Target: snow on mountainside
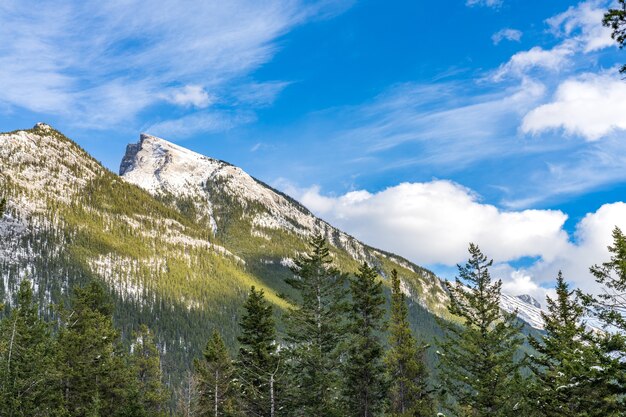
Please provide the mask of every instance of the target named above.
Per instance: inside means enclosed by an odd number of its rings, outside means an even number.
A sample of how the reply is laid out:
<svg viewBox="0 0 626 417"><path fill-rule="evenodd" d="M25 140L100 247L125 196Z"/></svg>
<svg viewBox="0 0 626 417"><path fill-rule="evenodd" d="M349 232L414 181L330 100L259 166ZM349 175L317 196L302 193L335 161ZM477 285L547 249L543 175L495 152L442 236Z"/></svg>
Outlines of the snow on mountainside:
<svg viewBox="0 0 626 417"><path fill-rule="evenodd" d="M544 322L541 316L542 309L540 307L538 302L528 295L514 296L502 294L500 304L502 309L510 313L515 311L517 312L517 316L536 329L544 329Z"/></svg>

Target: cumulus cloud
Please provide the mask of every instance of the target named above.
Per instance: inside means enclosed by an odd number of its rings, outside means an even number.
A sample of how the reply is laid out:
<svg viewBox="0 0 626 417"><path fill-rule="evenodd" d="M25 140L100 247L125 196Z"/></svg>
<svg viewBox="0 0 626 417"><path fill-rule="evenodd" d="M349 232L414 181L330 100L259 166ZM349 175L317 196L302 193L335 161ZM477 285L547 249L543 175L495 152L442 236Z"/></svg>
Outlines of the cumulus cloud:
<svg viewBox="0 0 626 417"><path fill-rule="evenodd" d="M577 224L572 243L563 248L552 260L542 260L518 273L533 277L533 281L545 286L553 285L559 270L563 272L565 279L575 287L580 288L587 292L599 292L599 286L589 272L589 267L609 260L610 254L607 248L612 242L611 232L616 225L626 231L626 204L622 202L617 202L604 205L594 212L588 214Z"/></svg>
<svg viewBox="0 0 626 417"><path fill-rule="evenodd" d="M370 245L391 251L422 265L437 265L454 266L467 260L467 243L473 242L479 245L485 254L495 260L492 277L503 280L503 292L513 295L530 294L543 304L546 296L551 294L558 271L562 270L566 280L574 286L588 292L597 292L600 288L589 272L589 266L607 261L610 255L607 248L612 242L611 232L616 225L626 231L626 203L620 202L607 204L581 218L571 236L563 228L568 215L558 210L529 210L505 211L492 205L482 203L478 195L463 186L449 181L436 180L423 183L403 183L375 193L359 190L336 196L323 195L318 187L300 189L284 182L278 186L300 201L318 215ZM521 268L513 266L521 259L527 259L527 267Z"/></svg>
<svg viewBox="0 0 626 417"><path fill-rule="evenodd" d="M168 98L172 103L182 106L188 107L192 106L198 108L204 108L210 105L215 99L209 95L201 85L187 85L173 91Z"/></svg>
<svg viewBox="0 0 626 417"><path fill-rule="evenodd" d="M520 42L523 34L520 30L513 29L509 28L505 28L500 30L492 35L492 40L494 45L498 45L502 40L506 40L511 41Z"/></svg>
<svg viewBox="0 0 626 417"><path fill-rule="evenodd" d="M567 134L579 135L590 141L598 140L617 129L626 129L626 83L622 80L615 76L606 74L592 74L588 73L565 80L558 87L551 101L532 110L523 119L521 127L522 132L535 134L552 129L563 129Z"/></svg>
<svg viewBox="0 0 626 417"><path fill-rule="evenodd" d="M440 264L453 265L467 259L467 243L475 242L497 261L508 261L528 256L538 256L551 261L567 244L567 234L561 229L568 216L559 211L544 210L503 211L492 205L481 203L479 197L470 190L450 181L437 180L424 183L405 183L374 193L362 190L349 192L336 198L322 195L317 187L295 193L301 202L322 217L367 243L395 252L421 264Z"/></svg>

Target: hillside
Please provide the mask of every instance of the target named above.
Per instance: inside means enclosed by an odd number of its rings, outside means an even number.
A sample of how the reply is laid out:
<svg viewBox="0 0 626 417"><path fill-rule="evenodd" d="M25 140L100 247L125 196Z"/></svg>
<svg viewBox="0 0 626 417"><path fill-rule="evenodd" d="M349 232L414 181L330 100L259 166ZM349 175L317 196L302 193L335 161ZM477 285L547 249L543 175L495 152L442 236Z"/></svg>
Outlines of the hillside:
<svg viewBox="0 0 626 417"><path fill-rule="evenodd" d="M278 295L289 290L284 283L292 257L306 249L306 242L311 233L323 233L333 245L333 255L341 269L352 272L363 259L375 265L384 278L393 267L399 269L406 292L412 296L411 315L412 326L430 338L438 332L433 313L444 312L446 297L440 280L431 273L401 258L369 247L314 216L299 204L249 176L234 166L195 154L160 139L144 136L138 145L131 145L122 165L123 178L110 172L69 139L49 126L40 123L32 129L0 134L0 189L8 199L8 209L0 224L0 274L2 281L0 295L9 305L20 281L25 278L32 279L45 314L53 314L48 305L65 302L72 286L94 279L105 282L116 305L116 320L126 336L142 322L155 329L166 367L173 376L187 366L191 358L197 355L215 326L221 328L227 341L234 348L240 305L251 284L263 288L280 313L288 304Z"/></svg>

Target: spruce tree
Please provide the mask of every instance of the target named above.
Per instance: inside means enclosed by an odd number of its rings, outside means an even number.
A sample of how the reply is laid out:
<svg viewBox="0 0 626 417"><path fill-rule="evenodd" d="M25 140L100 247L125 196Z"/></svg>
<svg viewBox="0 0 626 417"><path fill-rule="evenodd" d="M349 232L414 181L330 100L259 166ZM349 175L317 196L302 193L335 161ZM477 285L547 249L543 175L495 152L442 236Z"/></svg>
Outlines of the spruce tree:
<svg viewBox="0 0 626 417"><path fill-rule="evenodd" d="M332 266L332 262L325 239L321 236L315 236L310 242L310 252L295 259L294 277L286 281L299 293L299 299L294 301L295 308L290 309L286 319L287 325L287 341L290 347L290 370L294 402L293 406L301 415L329 416L340 415L338 400L340 387L339 358L340 352L339 345L343 335L343 325L346 302L345 276Z"/></svg>
<svg viewBox="0 0 626 417"><path fill-rule="evenodd" d="M434 409L428 386L428 372L425 360L425 355L428 345L417 342L411 331L408 319L408 309L405 298L400 286L400 280L395 269L391 273L392 288L391 303L391 315L388 327L389 337L389 349L386 354L385 362L387 369L388 378L390 382L389 393L391 415L397 417L429 417L433 415Z"/></svg>
<svg viewBox="0 0 626 417"><path fill-rule="evenodd" d="M384 306L385 302L381 282L376 271L364 262L350 282L351 299L348 328L349 346L344 367L345 380L344 385L344 393L348 416L361 417L369 417L381 415L386 396L385 373L383 359L383 350L380 338L380 333L383 329Z"/></svg>
<svg viewBox="0 0 626 417"><path fill-rule="evenodd" d="M240 384L243 405L245 413L250 416L274 417L279 415L281 400L281 380L283 373L283 365L277 347L275 325L272 306L265 299L263 289L257 291L253 285L244 306L244 314L240 323L241 334L238 338L240 346L237 364L237 374Z"/></svg>
<svg viewBox="0 0 626 417"><path fill-rule="evenodd" d="M607 330L602 338L596 336L596 344L605 351L604 359L613 358L603 367L606 371L606 382L611 388L622 407L626 407L626 361L619 359L626 357L626 306L626 235L616 226L612 232L613 244L607 248L611 254L610 260L599 265L591 266L590 271L602 288L597 296L578 291L584 306L601 321Z"/></svg>
<svg viewBox="0 0 626 417"><path fill-rule="evenodd" d="M168 398L168 394L162 382L162 373L161 368L160 355L151 332L147 326L141 325L139 329L134 335L134 340L131 359L138 384L138 396L141 408L146 417L160 417L166 415L166 406Z"/></svg>
<svg viewBox="0 0 626 417"><path fill-rule="evenodd" d="M10 314L0 322L0 415L10 417L48 416L55 415L61 411L61 394L59 382L60 376L56 369L55 356L56 345L51 336L50 328L38 315L38 308L33 298L33 293L29 280L23 280L18 291L16 303Z"/></svg>
<svg viewBox="0 0 626 417"><path fill-rule="evenodd" d="M62 324L59 335L59 350L64 404L70 415L80 417L96 413L109 416L122 416L136 414L139 409L136 380L129 365L127 356L123 353L118 333L112 323L112 306L102 286L94 281L82 288L76 287L71 298L71 306L69 310L62 310Z"/></svg>
<svg viewBox="0 0 626 417"><path fill-rule="evenodd" d="M592 333L587 330L583 320L584 308L570 290L560 271L557 278L556 299L547 298L547 313L541 313L545 326L546 335L542 339L529 338L530 345L537 351L537 355L531 356L531 368L536 376L535 404L540 415L555 416L609 416L616 411L613 403L606 398L611 396L610 387L605 386L605 368L601 352L594 342Z"/></svg>
<svg viewBox="0 0 626 417"><path fill-rule="evenodd" d="M448 401L447 407L458 415L470 417L507 417L514 414L509 399L514 380L522 364L513 359L522 342L520 335L521 325L516 323L515 314L502 313L499 306L501 289L501 281L491 282L489 268L492 264L476 245L470 244L469 249L470 257L465 266L459 266L459 275L454 284L446 282L450 297L449 312L462 320L462 325L453 322L441 321L446 333L444 340L440 343L440 373L445 396L453 401Z"/></svg>
<svg viewBox="0 0 626 417"><path fill-rule="evenodd" d="M237 415L237 401L235 389L235 370L230 356L222 338L217 330L214 330L203 353L203 361L194 361L196 373L198 396L194 414L199 417L212 417L233 416Z"/></svg>

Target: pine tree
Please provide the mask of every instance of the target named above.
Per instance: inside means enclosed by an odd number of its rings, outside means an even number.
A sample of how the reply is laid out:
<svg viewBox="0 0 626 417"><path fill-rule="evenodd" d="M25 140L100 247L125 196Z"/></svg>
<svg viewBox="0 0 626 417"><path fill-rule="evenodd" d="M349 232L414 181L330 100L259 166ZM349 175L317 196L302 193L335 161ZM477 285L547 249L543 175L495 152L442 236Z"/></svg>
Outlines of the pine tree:
<svg viewBox="0 0 626 417"><path fill-rule="evenodd" d="M55 355L56 346L51 336L49 327L38 315L38 308L33 299L33 292L29 281L23 280L20 285L15 306L9 315L0 322L0 415L10 417L50 416L60 413L62 404L60 394L59 375L56 370Z"/></svg>
<svg viewBox="0 0 626 417"><path fill-rule="evenodd" d="M383 328L383 321L385 300L382 289L382 282L378 280L378 274L364 262L350 282L352 300L350 305L348 331L349 335L349 346L344 367L345 380L344 385L345 402L348 409L346 415L357 417L368 417L380 415L386 397L384 364L383 359L383 350L379 335Z"/></svg>
<svg viewBox="0 0 626 417"><path fill-rule="evenodd" d="M449 312L463 320L462 326L452 322L440 321L446 332L446 337L440 344L440 360L441 380L447 397L452 397L454 401L448 403L448 407L459 415L471 417L488 417L509 416L514 414L510 407L514 406L508 401L513 381L522 365L513 359L522 342L520 335L521 324L516 324L515 314L502 313L499 306L501 287L501 281L492 282L489 271L493 261L488 260L476 245L470 244L469 249L470 257L465 266L458 266L460 277L456 278L455 284L446 283L450 296Z"/></svg>
<svg viewBox="0 0 626 417"><path fill-rule="evenodd" d="M296 307L291 309L287 317L287 340L290 346L291 374L293 388L294 407L303 415L327 416L340 415L338 400L340 387L339 358L340 351L338 347L343 335L343 318L345 311L345 276L332 266L332 262L325 239L321 236L315 236L310 243L310 252L297 258L293 270L295 276L286 282L299 292L299 300L295 301Z"/></svg>
<svg viewBox="0 0 626 417"><path fill-rule="evenodd" d="M418 344L411 331L408 319L408 309L405 298L400 286L400 280L395 269L391 273L392 286L391 305L391 316L388 328L389 336L389 349L386 354L385 362L387 368L388 378L391 383L389 392L391 416L402 417L430 417L435 413L428 387L428 372L425 360L425 355L428 345Z"/></svg>
<svg viewBox="0 0 626 417"><path fill-rule="evenodd" d="M626 362L619 359L626 357L626 299L626 237L617 226L612 232L613 244L607 248L611 254L610 260L599 265L592 266L590 270L597 283L601 285L602 289L597 296L577 291L584 306L590 310L603 324L608 331L604 334L604 338L595 341L605 352L604 360L609 357L614 359L604 366L606 377L605 383L611 387L622 407L626 407Z"/></svg>
<svg viewBox="0 0 626 417"><path fill-rule="evenodd" d="M166 405L168 398L168 394L162 382L162 375L160 359L160 355L151 332L147 326L141 325L139 329L134 335L134 340L131 360L138 383L138 396L140 403L140 407L146 417L160 417L166 415Z"/></svg>
<svg viewBox="0 0 626 417"><path fill-rule="evenodd" d="M94 281L83 288L76 287L72 296L70 310L62 310L62 325L59 335L59 350L64 404L70 415L80 417L97 412L102 415L113 416L131 415L129 410L137 410L137 389L136 382L127 358L122 351L118 333L113 326L112 317L112 306L102 286Z"/></svg>
<svg viewBox="0 0 626 417"><path fill-rule="evenodd" d="M615 416L612 401L606 401L606 397L611 395L604 382L604 363L600 351L593 341L593 336L583 321L584 308L570 290L560 271L557 278L556 299L547 298L547 313L541 313L545 326L546 336L540 339L529 338L530 345L537 351L537 356L531 356L531 367L537 379L536 405L540 415L555 416Z"/></svg>
<svg viewBox="0 0 626 417"><path fill-rule="evenodd" d="M245 413L250 416L274 417L278 415L281 401L280 396L281 389L280 385L283 369L283 365L276 345L276 333L272 307L265 299L263 289L257 291L253 285L249 296L244 305L245 312L240 323L242 333L238 338L240 345L237 367L238 376L241 386L242 401Z"/></svg>
<svg viewBox="0 0 626 417"><path fill-rule="evenodd" d="M195 409L195 415L199 417L209 417L232 416L237 414L237 405L234 380L235 376L235 370L230 356L222 338L217 330L215 330L209 340L203 353L204 361L195 361L198 395L197 405Z"/></svg>

